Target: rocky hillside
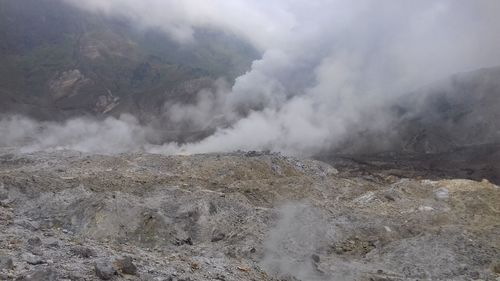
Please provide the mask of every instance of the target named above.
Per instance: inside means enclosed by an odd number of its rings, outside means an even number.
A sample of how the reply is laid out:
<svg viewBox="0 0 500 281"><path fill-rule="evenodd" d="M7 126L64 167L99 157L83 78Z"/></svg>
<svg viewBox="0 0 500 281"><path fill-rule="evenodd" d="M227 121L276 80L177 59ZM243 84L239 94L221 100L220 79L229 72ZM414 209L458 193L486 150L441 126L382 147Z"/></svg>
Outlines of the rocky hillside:
<svg viewBox="0 0 500 281"><path fill-rule="evenodd" d="M450 180L428 180L424 178L404 178L391 172L381 173L357 165L357 172L345 167L334 168L324 163L256 152L183 156L167 156L143 154L128 154L113 156L91 155L67 151L22 154L11 150L3 150L0 155L0 279L21 280L369 280L498 280L500 274L500 188L488 181Z"/></svg>
<svg viewBox="0 0 500 281"><path fill-rule="evenodd" d="M353 135L347 140L345 145L338 149L341 153L350 152L354 154L371 154L390 151L401 153L427 154L451 152L456 149L466 147L500 143L500 125L497 121L500 117L500 67L495 67L454 75L446 79L438 81L407 94L402 95L400 99L392 104L388 104L384 111L389 113L383 117L389 124L382 130L363 127L362 133Z"/></svg>
<svg viewBox="0 0 500 281"><path fill-rule="evenodd" d="M483 69L472 72L458 74L444 80L439 81L414 92L400 104L397 110L402 121L395 129L400 137L400 146L403 151L428 153L445 152L460 147L496 143L500 143L500 125L497 121L500 117L500 67Z"/></svg>
<svg viewBox="0 0 500 281"><path fill-rule="evenodd" d="M401 175L412 177L419 176L437 178L467 178L477 180L485 178L500 185L500 123L496 121L500 119L500 67L494 67L456 75L421 88L403 96L395 105L388 105L386 118L390 124L382 130L363 128L360 133L353 134L346 140L344 145L331 152L325 152L315 157L327 162L345 167L357 167L362 166L366 169L383 172L394 171Z"/></svg>
<svg viewBox="0 0 500 281"><path fill-rule="evenodd" d="M195 41L189 44L180 44L170 39L161 30L149 29L145 30L134 26L132 22L125 19L89 13L75 8L60 0L0 0L0 109L2 113L20 113L43 119L61 119L81 114L102 115L117 115L123 112L129 112L141 117L145 111L150 114L160 111L164 103L190 101L201 88L211 87L214 79L225 77L230 81L246 71L252 60L258 56L257 52L249 45L232 35L208 29L195 31Z"/></svg>

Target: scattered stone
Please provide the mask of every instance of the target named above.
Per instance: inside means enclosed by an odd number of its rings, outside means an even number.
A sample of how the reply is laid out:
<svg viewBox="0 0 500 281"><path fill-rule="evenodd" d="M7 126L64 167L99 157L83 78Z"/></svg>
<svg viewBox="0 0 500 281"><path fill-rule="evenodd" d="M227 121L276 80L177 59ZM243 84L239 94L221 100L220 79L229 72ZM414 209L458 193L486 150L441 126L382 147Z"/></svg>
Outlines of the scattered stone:
<svg viewBox="0 0 500 281"><path fill-rule="evenodd" d="M250 268L248 267L239 266L236 268L240 271L245 272L249 272L250 270Z"/></svg>
<svg viewBox="0 0 500 281"><path fill-rule="evenodd" d="M222 274L216 274L215 279L218 280L222 281L226 281L226 276Z"/></svg>
<svg viewBox="0 0 500 281"><path fill-rule="evenodd" d="M209 205L209 213L210 215L214 215L216 214L218 210L217 211L217 206L212 202L210 202Z"/></svg>
<svg viewBox="0 0 500 281"><path fill-rule="evenodd" d="M272 163L271 168L274 173L280 175L282 175L282 171L280 166L276 163Z"/></svg>
<svg viewBox="0 0 500 281"><path fill-rule="evenodd" d="M59 243L58 239L50 237L51 238L47 238L45 242L46 243L48 247L55 248L59 247Z"/></svg>
<svg viewBox="0 0 500 281"><path fill-rule="evenodd" d="M500 274L500 262L496 262L498 263L493 264L492 269L493 272L497 274Z"/></svg>
<svg viewBox="0 0 500 281"><path fill-rule="evenodd" d="M244 155L247 157L256 157L260 155L261 155L261 153L256 151L248 151L247 153L246 151Z"/></svg>
<svg viewBox="0 0 500 281"><path fill-rule="evenodd" d="M98 277L102 280L109 280L116 274L116 270L113 268L112 264L108 261L99 261L94 264L95 272L97 277Z"/></svg>
<svg viewBox="0 0 500 281"><path fill-rule="evenodd" d="M7 269L5 270L10 270L14 268L13 260L9 257L1 255L0 256L0 270Z"/></svg>
<svg viewBox="0 0 500 281"><path fill-rule="evenodd" d="M219 232L217 233L212 237L211 242L217 242L222 240L225 239L226 235L223 233Z"/></svg>
<svg viewBox="0 0 500 281"><path fill-rule="evenodd" d="M374 192L370 191L354 199L353 202L361 205L365 205L369 203L376 198L376 196Z"/></svg>
<svg viewBox="0 0 500 281"><path fill-rule="evenodd" d="M37 238L32 238L28 239L27 243L27 247L28 251L35 255L41 256L42 254L43 256L43 252L40 246L42 245L42 242L40 238L36 237Z"/></svg>
<svg viewBox="0 0 500 281"><path fill-rule="evenodd" d="M57 273L54 269L50 268L43 268L39 269L36 269L28 274L29 275L16 279L16 281L56 281L60 280L58 277Z"/></svg>
<svg viewBox="0 0 500 281"><path fill-rule="evenodd" d="M391 281L395 279L391 279L386 277L375 276L373 276L368 280L373 281Z"/></svg>
<svg viewBox="0 0 500 281"><path fill-rule="evenodd" d="M179 246L184 245L188 245L192 246L193 244L191 237L189 237L185 239L176 239L175 245Z"/></svg>
<svg viewBox="0 0 500 281"><path fill-rule="evenodd" d="M316 254L312 254L311 256L311 260L312 259L314 263L319 263L320 261L320 257Z"/></svg>
<svg viewBox="0 0 500 281"><path fill-rule="evenodd" d="M75 255L82 258L88 258L97 256L97 254L95 250L91 248L82 246L75 246L71 248L71 252Z"/></svg>
<svg viewBox="0 0 500 281"><path fill-rule="evenodd" d="M17 219L13 221L15 224L32 231L38 231L40 228L40 223L35 221L31 221L24 219Z"/></svg>
<svg viewBox="0 0 500 281"><path fill-rule="evenodd" d="M42 257L34 255L30 253L26 253L22 255L23 260L27 262L28 264L35 265L43 264L44 262L42 258Z"/></svg>
<svg viewBox="0 0 500 281"><path fill-rule="evenodd" d="M445 200L449 199L449 190L446 188L440 188L435 191L435 198L438 200Z"/></svg>
<svg viewBox="0 0 500 281"><path fill-rule="evenodd" d="M427 206L421 206L417 209L420 211L426 212L433 211L434 209L433 207Z"/></svg>
<svg viewBox="0 0 500 281"><path fill-rule="evenodd" d="M388 200L389 201L393 201L397 200L393 197L393 195L389 193L385 193L384 196L384 198Z"/></svg>
<svg viewBox="0 0 500 281"><path fill-rule="evenodd" d="M341 255L347 255L364 256L374 249L375 247L374 241L365 241L358 238L354 237L341 242L334 245L333 250L336 254Z"/></svg>
<svg viewBox="0 0 500 281"><path fill-rule="evenodd" d="M469 276L474 280L476 280L480 278L480 273L476 271L473 271L469 273Z"/></svg>
<svg viewBox="0 0 500 281"><path fill-rule="evenodd" d="M33 238L29 238L27 241L28 245L31 247L38 247L42 245L42 242L40 238L39 237L35 237Z"/></svg>
<svg viewBox="0 0 500 281"><path fill-rule="evenodd" d="M114 264L115 266L121 273L131 275L136 275L137 273L137 267L135 266L131 257L123 257L125 258L117 259L115 260Z"/></svg>
<svg viewBox="0 0 500 281"><path fill-rule="evenodd" d="M4 188L4 186L2 182L0 185L0 202L8 199L8 190L7 192Z"/></svg>
<svg viewBox="0 0 500 281"><path fill-rule="evenodd" d="M383 197L386 201L393 202L400 200L402 197L401 193L397 189L391 188L382 193L383 195Z"/></svg>
<svg viewBox="0 0 500 281"><path fill-rule="evenodd" d="M197 263L193 262L192 264L191 262L191 267L193 270L197 270L200 269L200 265Z"/></svg>

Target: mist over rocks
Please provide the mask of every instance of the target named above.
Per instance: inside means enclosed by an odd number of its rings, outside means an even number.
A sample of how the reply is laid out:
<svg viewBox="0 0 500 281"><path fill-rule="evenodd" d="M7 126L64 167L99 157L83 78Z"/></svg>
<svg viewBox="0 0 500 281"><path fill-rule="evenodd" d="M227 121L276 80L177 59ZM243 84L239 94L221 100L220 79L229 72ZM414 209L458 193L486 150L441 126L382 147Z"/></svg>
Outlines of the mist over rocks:
<svg viewBox="0 0 500 281"><path fill-rule="evenodd" d="M237 120L237 112L226 116L219 106L225 102L227 83L220 80L217 92L202 91L198 103L190 105L174 104L166 109L167 116L153 117L154 122L145 122L130 114L123 114L118 117L77 117L62 121L40 121L19 115L7 115L0 119L0 146L16 148L25 152L67 149L104 154L112 154L130 152L144 152L166 154L193 154L211 152L230 152L240 150L270 151L305 157L312 156L324 157L334 154L373 155L386 152L425 154L449 153L457 149L478 146L477 153L500 142L497 109L500 105L500 87L498 83L500 76L499 68L489 68L455 75L414 91L407 96L401 96L392 103L380 104L382 100L371 104L371 108L380 108L378 112L359 112L359 117L350 121L325 118L312 110L314 101L307 96L294 97L285 108L274 110L251 111L246 117L232 124L228 119ZM336 137L332 138L327 127L335 127ZM305 120L306 115L311 119Z"/></svg>

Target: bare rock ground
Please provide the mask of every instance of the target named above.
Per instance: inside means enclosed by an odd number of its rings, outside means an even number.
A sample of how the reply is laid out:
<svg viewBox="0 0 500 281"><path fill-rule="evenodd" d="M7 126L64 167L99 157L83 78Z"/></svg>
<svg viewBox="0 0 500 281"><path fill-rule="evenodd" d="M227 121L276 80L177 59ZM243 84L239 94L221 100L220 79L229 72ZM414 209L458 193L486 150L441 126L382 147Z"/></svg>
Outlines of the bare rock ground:
<svg viewBox="0 0 500 281"><path fill-rule="evenodd" d="M183 156L167 156L148 154L127 154L110 156L92 155L69 151L41 152L25 154L5 149L0 152L0 280L312 280L500 280L500 188L489 182L457 179L433 180L418 178L402 178L377 172L355 175L339 171L322 162L256 152Z"/></svg>

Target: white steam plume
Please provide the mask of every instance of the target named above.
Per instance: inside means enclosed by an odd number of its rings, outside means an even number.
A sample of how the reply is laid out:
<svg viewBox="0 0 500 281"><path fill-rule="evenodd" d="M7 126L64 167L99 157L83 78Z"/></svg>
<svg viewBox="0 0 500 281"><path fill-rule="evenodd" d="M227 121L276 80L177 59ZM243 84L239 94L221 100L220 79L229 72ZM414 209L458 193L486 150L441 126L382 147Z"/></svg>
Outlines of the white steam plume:
<svg viewBox="0 0 500 281"><path fill-rule="evenodd" d="M133 116L127 115L123 115L118 119L111 117L104 120L98 120L90 118L77 118L58 123L56 122L41 122L21 116L12 116L0 119L0 147L20 148L22 152L30 152L42 150L59 150L66 149L94 153L110 154L143 150L146 150L148 146L148 136L152 137L154 132L146 127L141 126Z"/></svg>
<svg viewBox="0 0 500 281"><path fill-rule="evenodd" d="M188 44L193 38L193 30L199 27L210 27L234 33L246 39L262 52L262 58L254 62L250 71L237 79L232 87L217 87L216 91L201 91L196 105L175 105L167 108L166 115L174 122L193 123L196 128L212 127L216 133L198 142L183 144L170 143L152 147L146 141L138 146L154 152L173 153L184 151L191 153L229 151L239 149L266 149L294 154L310 155L336 146L354 132L354 128L385 128L391 121L382 108L392 103L399 94L454 73L500 64L500 39L498 35L500 2L493 0L434 0L412 1L388 0L383 2L374 0L349 1L331 0L308 1L302 0L236 0L232 1L218 0L209 1L201 0L90 0L86 1L64 0L87 10L128 17L144 28L160 28L175 39ZM139 138L138 143L148 138Z"/></svg>

